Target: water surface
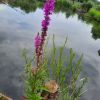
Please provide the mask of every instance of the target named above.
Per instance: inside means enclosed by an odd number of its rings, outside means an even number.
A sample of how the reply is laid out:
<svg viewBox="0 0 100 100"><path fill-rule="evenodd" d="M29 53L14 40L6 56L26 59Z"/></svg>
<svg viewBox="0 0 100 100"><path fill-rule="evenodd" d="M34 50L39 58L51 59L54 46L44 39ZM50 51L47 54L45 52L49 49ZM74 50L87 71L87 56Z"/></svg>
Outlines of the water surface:
<svg viewBox="0 0 100 100"><path fill-rule="evenodd" d="M10 96L15 100L19 100L22 95L23 91L23 86L22 75L24 67L24 63L21 56L21 50L25 48L29 50L31 54L34 50L33 40L35 35L38 33L36 32L41 32L41 21L43 18L43 11L39 8L37 8L34 12L26 13L18 7L19 8L13 8L8 5L2 4L0 4L0 91ZM71 15L67 17L65 12L63 12L59 11L52 15L51 20L52 18L51 23L48 32L48 36L51 38L53 34L55 34L57 46L61 46L64 41L66 36L68 37L68 42L66 47L67 49L71 48L75 51L77 55L84 54L83 63L84 68L83 69L83 75L87 75L89 79L88 87L87 85L88 90L81 99L86 100L100 100L100 56L98 55L98 51L100 48L100 41L99 37L95 38L94 39L92 31L93 25L94 24L88 24L80 19L79 18L77 14ZM51 42L49 44L51 47Z"/></svg>

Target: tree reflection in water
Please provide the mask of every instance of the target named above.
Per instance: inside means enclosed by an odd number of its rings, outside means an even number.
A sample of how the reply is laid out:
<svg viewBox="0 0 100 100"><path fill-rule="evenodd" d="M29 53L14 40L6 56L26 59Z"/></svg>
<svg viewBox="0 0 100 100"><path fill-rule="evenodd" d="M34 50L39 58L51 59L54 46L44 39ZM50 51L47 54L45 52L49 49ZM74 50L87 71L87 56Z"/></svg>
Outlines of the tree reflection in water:
<svg viewBox="0 0 100 100"><path fill-rule="evenodd" d="M14 7L12 8L17 7L18 7L24 11L26 13L35 12L37 8L42 8L43 6L43 4L45 0L0 0L1 2L4 1L2 2L6 2L11 6L9 7ZM77 14L76 12L71 9L71 7L72 7L70 3L65 0L61 1L58 0L56 3L55 13L64 12L66 14L66 18L68 18L73 15ZM91 33L92 33L92 37L95 39L99 39L100 37L100 27L99 22L96 22L92 20L92 19L88 17L84 17L84 14L78 14L78 16L79 20L85 21L86 23L91 24L93 25Z"/></svg>

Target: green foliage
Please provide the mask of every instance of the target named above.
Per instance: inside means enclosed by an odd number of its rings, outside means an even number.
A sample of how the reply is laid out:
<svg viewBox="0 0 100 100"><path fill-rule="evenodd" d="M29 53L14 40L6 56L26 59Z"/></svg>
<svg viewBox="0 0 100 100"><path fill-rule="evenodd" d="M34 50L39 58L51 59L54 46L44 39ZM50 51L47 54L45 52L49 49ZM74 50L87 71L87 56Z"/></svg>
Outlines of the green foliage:
<svg viewBox="0 0 100 100"><path fill-rule="evenodd" d="M88 13L90 17L91 17L95 20L99 22L100 20L100 11L96 11L98 10L91 8L93 9L90 9L89 13Z"/></svg>
<svg viewBox="0 0 100 100"><path fill-rule="evenodd" d="M40 67L36 74L33 74L32 69L32 64L35 58L35 55L32 59L28 58L25 51L24 50L23 55L25 59L26 64L25 65L25 96L26 96L28 100L42 100L43 98L41 96L42 91L46 90L47 91L44 86L44 83L49 80L56 80L56 81L59 86L59 88L58 93L59 91L58 99L56 100L79 100L80 96L82 95L82 91L83 87L86 82L86 78L83 78L80 82L79 77L82 68L81 64L82 56L76 61L76 55L71 48L68 55L63 53L67 40L67 38L63 46L60 47L59 50L56 48L54 41L54 37L53 40L53 49L51 53L49 53L48 57L46 54L46 47L45 50L44 58L43 62Z"/></svg>
<svg viewBox="0 0 100 100"><path fill-rule="evenodd" d="M75 62L77 63L74 63L76 54L74 53L72 49L70 49L69 54L69 56L65 54L63 54L63 51L65 47L67 40L66 38L66 40L64 44L64 45L59 48L59 50L58 52L56 46L55 48L54 38L53 41L53 50L51 54L50 53L51 57L49 65L49 70L51 70L52 74L52 76L50 72L50 74L53 78L54 79L56 80L59 85L60 89L59 87L60 94L58 98L58 100L79 100L80 95L81 97L82 89L83 87L86 82L87 79L85 77L82 81L81 79L81 84L79 81L79 86L77 86L77 81L79 77L82 67L81 64L82 56Z"/></svg>
<svg viewBox="0 0 100 100"><path fill-rule="evenodd" d="M100 11L100 5L96 5L95 8L97 11Z"/></svg>
<svg viewBox="0 0 100 100"><path fill-rule="evenodd" d="M70 8L71 8L71 3L69 1L63 0L58 0L56 1L56 5L55 12L63 11L61 12L63 12Z"/></svg>
<svg viewBox="0 0 100 100"><path fill-rule="evenodd" d="M88 2L90 0L79 0L79 2L84 3L84 2Z"/></svg>
<svg viewBox="0 0 100 100"><path fill-rule="evenodd" d="M33 68L32 63L34 59L32 59L28 58L26 54L26 50L23 51L23 56L25 59L26 64L25 65L25 96L26 96L28 100L41 100L42 99L41 94L44 89L45 91L44 85L44 81L47 80L47 75L45 65L45 63L42 64L40 69L35 73L37 74L33 74L32 69Z"/></svg>
<svg viewBox="0 0 100 100"><path fill-rule="evenodd" d="M99 22L97 26L97 24L93 26L92 30L93 38L96 39L100 38L100 27Z"/></svg>
<svg viewBox="0 0 100 100"><path fill-rule="evenodd" d="M38 7L42 7L43 5L43 1L29 0L13 0L15 1L10 0L8 1L10 5L10 6L15 7L19 7L24 11L27 13L35 11L37 8Z"/></svg>
<svg viewBox="0 0 100 100"><path fill-rule="evenodd" d="M82 3L81 8L85 10L87 13L90 9L91 7L92 9L92 4L89 2L85 3Z"/></svg>
<svg viewBox="0 0 100 100"><path fill-rule="evenodd" d="M80 4L78 3L74 3L72 6L72 10L75 11L79 9L80 9Z"/></svg>
<svg viewBox="0 0 100 100"><path fill-rule="evenodd" d="M92 31L91 29L92 37L95 39L99 39L100 37L100 28L99 21L98 21L92 17L95 15L91 15L90 17L89 13L86 13L85 15L80 18L88 24L92 24Z"/></svg>

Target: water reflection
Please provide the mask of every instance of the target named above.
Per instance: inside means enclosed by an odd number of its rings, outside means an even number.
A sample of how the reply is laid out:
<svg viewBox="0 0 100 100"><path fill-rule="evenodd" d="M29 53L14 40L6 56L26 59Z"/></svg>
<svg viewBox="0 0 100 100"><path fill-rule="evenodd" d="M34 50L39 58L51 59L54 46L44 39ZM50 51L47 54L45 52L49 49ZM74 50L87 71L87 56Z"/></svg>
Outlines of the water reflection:
<svg viewBox="0 0 100 100"><path fill-rule="evenodd" d="M93 20L90 18L84 16L84 15L81 14L77 17L80 19L83 21L84 21L88 24L91 24L92 26L92 31L91 29L92 36L95 40L100 38L100 27L99 22L97 22Z"/></svg>
<svg viewBox="0 0 100 100"><path fill-rule="evenodd" d="M7 2L10 6L11 7L18 7L24 11L26 13L28 13L35 12L37 8L42 8L43 6L43 1L45 0L40 1L40 0L35 1L37 0L28 0L30 1L26 0L6 0L2 2ZM57 13L61 12L65 14L67 19L69 17L71 16L76 14L75 13L72 9L71 11L71 6L68 2L64 1L57 1L56 4L55 13ZM100 27L99 22L96 22L91 19L87 17L88 18L84 18L84 16L85 15L81 14L82 15L78 14L80 20L80 17L82 21L86 21L88 23L93 25L91 32L92 33L92 37L95 39L96 39L100 38L100 33L99 35L100 31ZM23 14L25 13L20 12ZM16 10L18 10L17 8Z"/></svg>
<svg viewBox="0 0 100 100"><path fill-rule="evenodd" d="M21 50L24 48L28 49L31 55L34 49L33 42L33 38L35 34L39 31L41 31L41 26L40 24L43 17L43 13L41 9L40 9L44 3L39 0L39 2L35 2L37 0L29 0L29 2L25 2L28 0L19 0L15 0L12 2L9 0L9 5L0 4L0 7L2 7L2 11L0 11L0 91L4 92L15 100L20 100L20 98L23 92L23 85L21 77L24 68L23 67L24 63L21 57ZM57 5L56 12L52 16L51 24L48 34L51 38L52 34L55 34L56 38L56 42L57 46L61 46L66 36L68 36L68 43L66 48L68 48L63 53L67 53L70 47L74 49L74 51L76 51L78 58L81 53L85 54L84 55L83 63L84 67L82 74L87 75L89 78L88 92L81 98L84 100L99 100L100 96L100 67L99 69L100 63L100 58L97 51L100 49L100 40L98 35L96 35L95 39L91 38L95 35L91 36L94 31L94 34L98 34L100 30L99 25L99 23L91 22L93 21L83 17L76 14L72 11L67 8ZM50 47L52 43L50 41L49 46ZM33 1L35 5L35 6L32 5ZM94 29L92 28L95 27Z"/></svg>
<svg viewBox="0 0 100 100"><path fill-rule="evenodd" d="M98 55L100 56L100 48L98 51Z"/></svg>

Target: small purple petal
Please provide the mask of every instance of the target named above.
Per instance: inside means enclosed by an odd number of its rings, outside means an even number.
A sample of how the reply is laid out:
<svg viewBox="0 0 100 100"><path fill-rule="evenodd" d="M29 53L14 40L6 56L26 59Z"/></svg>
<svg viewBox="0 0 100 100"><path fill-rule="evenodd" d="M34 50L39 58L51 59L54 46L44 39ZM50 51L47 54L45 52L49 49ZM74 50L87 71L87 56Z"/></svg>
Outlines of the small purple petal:
<svg viewBox="0 0 100 100"><path fill-rule="evenodd" d="M37 36L35 38L34 45L35 43L35 48L38 48L40 46L41 42L41 38L38 33Z"/></svg>
<svg viewBox="0 0 100 100"><path fill-rule="evenodd" d="M44 15L45 19L42 21L42 29L48 29L48 26L50 22L50 18L49 15L53 13L55 4L55 0L46 0L46 4L45 2L44 7L43 9L44 11Z"/></svg>

